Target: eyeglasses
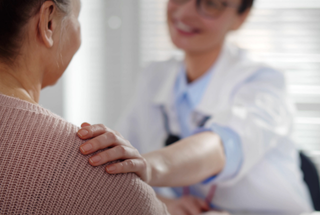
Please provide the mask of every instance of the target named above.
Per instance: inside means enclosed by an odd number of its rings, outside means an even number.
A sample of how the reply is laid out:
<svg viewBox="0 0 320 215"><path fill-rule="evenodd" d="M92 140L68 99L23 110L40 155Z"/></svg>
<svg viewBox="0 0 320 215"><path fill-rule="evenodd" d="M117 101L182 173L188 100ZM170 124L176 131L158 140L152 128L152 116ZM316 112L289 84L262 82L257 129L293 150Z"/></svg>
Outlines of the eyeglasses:
<svg viewBox="0 0 320 215"><path fill-rule="evenodd" d="M199 14L205 17L210 18L218 18L223 12L227 7L238 9L240 6L238 5L229 3L223 0L196 0L196 6ZM186 3L190 1L191 0L170 0L170 2L181 5Z"/></svg>

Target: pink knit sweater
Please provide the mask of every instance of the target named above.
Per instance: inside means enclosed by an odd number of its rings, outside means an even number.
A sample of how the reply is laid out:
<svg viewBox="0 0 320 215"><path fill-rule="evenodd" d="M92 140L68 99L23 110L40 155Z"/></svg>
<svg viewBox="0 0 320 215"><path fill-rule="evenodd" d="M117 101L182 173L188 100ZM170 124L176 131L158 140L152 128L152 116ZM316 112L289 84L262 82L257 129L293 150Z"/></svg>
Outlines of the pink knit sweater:
<svg viewBox="0 0 320 215"><path fill-rule="evenodd" d="M109 175L104 170L104 166L93 167L88 164L88 157L81 155L78 147L84 142L76 136L78 128L42 107L17 99L0 94L0 214L118 214L125 215L134 214L139 215L148 214L163 215L168 213L165 207L156 197L152 189L134 174Z"/></svg>

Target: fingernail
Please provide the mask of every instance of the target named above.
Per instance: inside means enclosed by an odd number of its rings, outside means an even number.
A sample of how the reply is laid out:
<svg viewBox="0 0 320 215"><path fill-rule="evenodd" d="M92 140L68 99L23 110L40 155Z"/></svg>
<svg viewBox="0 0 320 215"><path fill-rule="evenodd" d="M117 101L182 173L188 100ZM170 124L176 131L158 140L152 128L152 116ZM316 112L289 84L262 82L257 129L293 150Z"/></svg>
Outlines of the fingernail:
<svg viewBox="0 0 320 215"><path fill-rule="evenodd" d="M81 146L81 151L85 153L86 152L88 152L93 148L91 144L89 143L83 146Z"/></svg>
<svg viewBox="0 0 320 215"><path fill-rule="evenodd" d="M101 159L101 157L97 155L98 156L95 156L91 158L90 157L90 161L93 163L96 163L100 161Z"/></svg>
<svg viewBox="0 0 320 215"><path fill-rule="evenodd" d="M81 137L85 137L89 132L87 130L83 129L78 132Z"/></svg>
<svg viewBox="0 0 320 215"><path fill-rule="evenodd" d="M110 173L115 171L116 169L116 167L114 166L108 166L107 169L108 172Z"/></svg>

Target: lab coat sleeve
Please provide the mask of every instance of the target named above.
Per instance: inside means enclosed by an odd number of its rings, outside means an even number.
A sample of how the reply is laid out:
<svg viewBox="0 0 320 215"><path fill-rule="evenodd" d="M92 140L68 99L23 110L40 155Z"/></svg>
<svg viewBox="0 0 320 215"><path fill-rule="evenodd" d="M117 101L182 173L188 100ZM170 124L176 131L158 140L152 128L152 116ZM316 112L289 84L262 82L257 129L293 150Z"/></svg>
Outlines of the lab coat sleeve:
<svg viewBox="0 0 320 215"><path fill-rule="evenodd" d="M287 137L290 134L292 125L292 107L288 101L285 86L284 76L279 72L274 70L265 68L261 69L252 76L236 87L230 98L228 108L220 111L204 127L215 130L221 137L223 141L227 156L234 156L237 152L229 149L229 146L237 148L239 143L241 143L238 154L242 154L242 158L240 162L238 171L234 170L233 173L238 172L234 177L227 176L230 178L226 181L222 172L216 183L232 184L239 180L245 175L257 164L262 160L266 153L273 149L277 144L281 144L281 138ZM238 142L235 138L229 138L224 135L226 129L235 132L239 138ZM231 161L228 160L225 170L227 169Z"/></svg>

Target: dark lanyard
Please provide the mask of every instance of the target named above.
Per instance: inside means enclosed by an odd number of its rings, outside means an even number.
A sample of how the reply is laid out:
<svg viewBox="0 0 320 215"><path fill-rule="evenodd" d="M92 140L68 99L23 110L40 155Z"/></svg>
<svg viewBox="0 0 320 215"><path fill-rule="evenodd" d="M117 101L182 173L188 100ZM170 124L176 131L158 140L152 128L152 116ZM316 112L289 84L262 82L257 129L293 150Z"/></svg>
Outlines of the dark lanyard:
<svg viewBox="0 0 320 215"><path fill-rule="evenodd" d="M161 106L161 110L163 117L165 130L168 135L168 136L165 141L165 146L168 146L173 144L181 139L180 136L175 135L171 133L170 125L169 122L169 118L165 110L165 107L163 106ZM198 126L200 128L204 127L204 126L209 119L210 121L211 116L205 116L201 121Z"/></svg>
<svg viewBox="0 0 320 215"><path fill-rule="evenodd" d="M161 111L163 116L165 129L168 136L165 141L165 146L169 146L177 142L181 139L180 137L171 133L170 125L169 122L169 118L165 110L165 106L161 106ZM217 187L216 185L212 185L210 188L209 192L205 200L208 205L210 205L214 196ZM202 128L211 117L207 116L208 117L204 117L204 119L199 123L198 127L201 128ZM183 196L191 195L190 194L190 188L188 187L184 187L183 190Z"/></svg>

